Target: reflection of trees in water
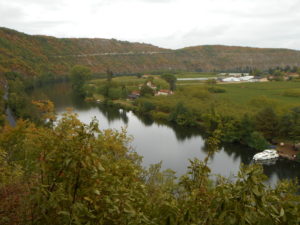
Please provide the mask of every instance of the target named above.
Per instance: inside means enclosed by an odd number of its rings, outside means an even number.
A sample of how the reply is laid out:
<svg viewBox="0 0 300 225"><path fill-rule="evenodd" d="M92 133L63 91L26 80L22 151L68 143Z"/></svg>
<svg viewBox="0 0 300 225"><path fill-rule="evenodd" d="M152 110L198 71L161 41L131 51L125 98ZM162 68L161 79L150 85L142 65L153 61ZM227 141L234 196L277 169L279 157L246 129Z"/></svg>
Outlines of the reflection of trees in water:
<svg viewBox="0 0 300 225"><path fill-rule="evenodd" d="M265 174L269 177L274 176L272 175L277 175L280 180L285 179L293 179L297 178L300 179L300 163L295 162L283 159L278 159L280 160L277 160L276 164L272 165L263 165L264 171Z"/></svg>
<svg viewBox="0 0 300 225"><path fill-rule="evenodd" d="M70 106L71 106L78 109L87 109L91 108L91 104L88 103L84 101L84 99L80 97L73 92L70 84L68 83L57 83L59 84L55 84L49 85L39 88L34 89L30 94L31 97L35 100L50 100L55 103L55 107L58 108L64 108Z"/></svg>
<svg viewBox="0 0 300 225"><path fill-rule="evenodd" d="M256 152L252 149L248 147L237 144L225 144L222 146L224 151L225 152L229 155L228 156L234 157L233 158L235 162L237 159L240 159L242 164L248 165L251 163L253 156Z"/></svg>
<svg viewBox="0 0 300 225"><path fill-rule="evenodd" d="M202 137L199 129L193 128L182 127L172 124L170 124L169 127L171 127L175 134L177 139L180 142L184 142L182 141L188 140L194 137Z"/></svg>
<svg viewBox="0 0 300 225"><path fill-rule="evenodd" d="M154 123L159 125L168 127L172 129L175 134L176 138L179 142L183 142L183 141L191 139L193 137L197 137L201 136L201 134L200 130L195 128L178 126L178 125L172 123L155 121L150 117L146 115L136 114L134 115L146 126L152 126Z"/></svg>
<svg viewBox="0 0 300 225"><path fill-rule="evenodd" d="M224 151L227 155L228 157L232 158L235 162L239 160L242 161L240 162L247 165L251 163L252 158L255 153L256 152L252 149L248 148L248 147L237 144L224 144L220 146L219 151ZM206 143L205 138L204 140L204 144L201 148L201 151L207 153L209 152L209 147ZM212 157L212 161L213 159L215 157Z"/></svg>
<svg viewBox="0 0 300 225"><path fill-rule="evenodd" d="M135 116L139 119L139 121L143 123L143 125L148 126L152 126L154 122L154 120L150 117L149 116L136 113L135 112Z"/></svg>
<svg viewBox="0 0 300 225"><path fill-rule="evenodd" d="M70 99L72 103L72 104L76 109L83 110L87 110L91 108L91 107L95 105L94 104L86 102L82 97L76 94L76 93L72 91L70 94Z"/></svg>
<svg viewBox="0 0 300 225"><path fill-rule="evenodd" d="M105 116L108 121L108 122L112 122L116 120L120 120L120 119L126 124L128 124L128 119L127 112L125 110L121 110L116 107L110 106L106 106L101 104L97 106L99 107L98 108L103 115Z"/></svg>

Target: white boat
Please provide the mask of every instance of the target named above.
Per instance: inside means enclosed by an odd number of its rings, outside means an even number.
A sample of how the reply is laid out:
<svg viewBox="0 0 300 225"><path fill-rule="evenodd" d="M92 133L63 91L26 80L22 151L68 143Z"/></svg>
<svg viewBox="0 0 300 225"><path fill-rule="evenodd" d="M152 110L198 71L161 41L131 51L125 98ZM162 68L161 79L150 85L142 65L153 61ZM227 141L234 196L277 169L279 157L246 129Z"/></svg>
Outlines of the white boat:
<svg viewBox="0 0 300 225"><path fill-rule="evenodd" d="M262 152L255 154L253 158L255 160L265 160L277 158L279 157L279 155L276 150L272 149L267 149Z"/></svg>
<svg viewBox="0 0 300 225"><path fill-rule="evenodd" d="M261 160L253 160L256 164L267 165L275 165L278 159L279 158L271 158L273 159Z"/></svg>

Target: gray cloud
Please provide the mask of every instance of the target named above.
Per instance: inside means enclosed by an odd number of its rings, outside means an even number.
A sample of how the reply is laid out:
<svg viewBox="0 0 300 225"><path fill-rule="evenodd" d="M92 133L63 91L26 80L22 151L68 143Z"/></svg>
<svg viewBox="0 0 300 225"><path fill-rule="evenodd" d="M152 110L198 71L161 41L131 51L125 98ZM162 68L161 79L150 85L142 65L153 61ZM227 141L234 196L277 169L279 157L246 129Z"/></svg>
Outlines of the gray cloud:
<svg viewBox="0 0 300 225"><path fill-rule="evenodd" d="M174 48L205 44L220 44L265 47L284 47L296 49L300 49L300 43L299 39L300 29L298 25L300 21L300 0L294 0L187 0L125 0L88 0L84 1L78 0L25 0L16 0L12 1L0 0L0 26L4 26L32 34L44 34L62 37L97 37L112 38L150 43L163 47Z"/></svg>

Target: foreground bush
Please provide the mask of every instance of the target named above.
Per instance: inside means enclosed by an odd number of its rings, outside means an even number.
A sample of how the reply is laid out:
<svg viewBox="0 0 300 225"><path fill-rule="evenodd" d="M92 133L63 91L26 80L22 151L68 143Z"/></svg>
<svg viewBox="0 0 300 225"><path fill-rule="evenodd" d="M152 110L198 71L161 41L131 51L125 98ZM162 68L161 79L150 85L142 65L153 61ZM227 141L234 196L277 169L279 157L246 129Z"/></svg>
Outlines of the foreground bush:
<svg viewBox="0 0 300 225"><path fill-rule="evenodd" d="M17 221L21 221L19 224L62 224L150 224L187 224L298 224L300 220L299 196L295 194L297 190L297 186L291 182L281 182L274 189L264 186L265 177L260 166L242 166L237 177L233 182L221 177L215 183L209 179L210 171L207 165L208 157L203 162L196 159L192 160L186 174L180 178L176 178L175 173L169 170L165 171L160 171L160 164L154 165L147 169L140 167L141 159L130 147L130 140L125 131L99 130L97 121L93 121L88 125L83 124L73 114L67 114L52 127L38 127L28 122L19 122L16 128L5 127L0 135L1 163L1 177L5 182L1 187L1 192L13 182L17 181L29 189L22 194L19 202L12 211L16 212L13 216L19 216L18 220L6 215L6 224L12 224ZM12 174L16 179L11 181L6 174ZM5 204L1 201L1 208ZM10 193L12 196L17 193Z"/></svg>

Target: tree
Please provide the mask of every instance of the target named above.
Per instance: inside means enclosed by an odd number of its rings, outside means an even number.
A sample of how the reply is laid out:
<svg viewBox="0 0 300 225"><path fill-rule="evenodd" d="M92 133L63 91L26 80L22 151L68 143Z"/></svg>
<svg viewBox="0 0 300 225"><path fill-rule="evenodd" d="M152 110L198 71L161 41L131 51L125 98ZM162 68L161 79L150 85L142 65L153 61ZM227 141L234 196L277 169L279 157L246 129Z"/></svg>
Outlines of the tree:
<svg viewBox="0 0 300 225"><path fill-rule="evenodd" d="M293 122L293 118L291 114L292 113L285 113L279 120L278 129L279 137L283 139L289 140L292 136L291 131L292 133L292 128L294 124Z"/></svg>
<svg viewBox="0 0 300 225"><path fill-rule="evenodd" d="M169 74L164 74L160 76L162 77L161 78L165 80L169 83L169 87L171 91L174 91L176 88L176 83L177 79L176 76Z"/></svg>
<svg viewBox="0 0 300 225"><path fill-rule="evenodd" d="M264 137L268 139L268 140L272 140L272 139L277 137L278 135L278 125L279 121L278 117L275 112L273 108L269 107L268 107L266 108L265 108L259 112L257 114L255 118L255 126L257 130L263 133Z"/></svg>
<svg viewBox="0 0 300 225"><path fill-rule="evenodd" d="M150 87L148 85L144 84L141 88L140 91L140 95L143 96L153 96L154 94L154 90Z"/></svg>
<svg viewBox="0 0 300 225"><path fill-rule="evenodd" d="M262 150L266 149L269 144L266 140L262 134L263 133L258 132L254 131L256 132L252 132L249 138L248 143L247 143L249 147L254 148L252 149Z"/></svg>
<svg viewBox="0 0 300 225"><path fill-rule="evenodd" d="M260 165L242 166L235 180L219 177L214 181L210 180L211 172L207 162L214 151L209 152L208 156L202 161L198 159L191 160L186 173L177 179L173 170L161 171L161 163L153 165L148 169L141 167L141 159L130 147L130 141L125 130L119 131L109 129L102 131L98 129L98 122L94 120L89 124L83 124L73 114L67 113L52 127L38 127L28 121L20 121L15 128L5 127L0 134L0 205L0 224L53 224L57 225L74 224L151 225L180 224L184 225L197 224L217 225L254 224L262 225L267 224L298 224L300 217L300 196L296 194L300 188L292 182L279 182L273 189L265 184L266 178ZM19 192L9 192L8 185L15 186L16 182L23 182L23 194L18 196L21 200L18 205L10 201L2 201L7 195L13 196ZM209 141L212 146L217 146L220 135L220 130L216 129L212 137ZM9 204L15 207L10 211L3 211ZM18 223L12 223L12 216L18 217ZM185 112L182 106L178 105L177 111ZM253 139L257 139L261 135L253 134Z"/></svg>
<svg viewBox="0 0 300 225"><path fill-rule="evenodd" d="M190 126L194 125L195 120L192 114L183 104L184 103L179 102L175 107L175 109L170 113L169 120L170 122L174 122L179 125Z"/></svg>
<svg viewBox="0 0 300 225"><path fill-rule="evenodd" d="M291 128L290 135L291 138L294 144L294 147L297 142L300 142L300 107L296 107L292 109L291 115L293 124Z"/></svg>
<svg viewBox="0 0 300 225"><path fill-rule="evenodd" d="M72 87L75 92L78 96L84 97L85 95L84 85L86 80L88 79L91 73L90 69L84 66L79 65L75 65L71 70L71 75Z"/></svg>
<svg viewBox="0 0 300 225"><path fill-rule="evenodd" d="M106 70L107 77L107 81L110 82L112 80L113 76L113 72L109 69Z"/></svg>

